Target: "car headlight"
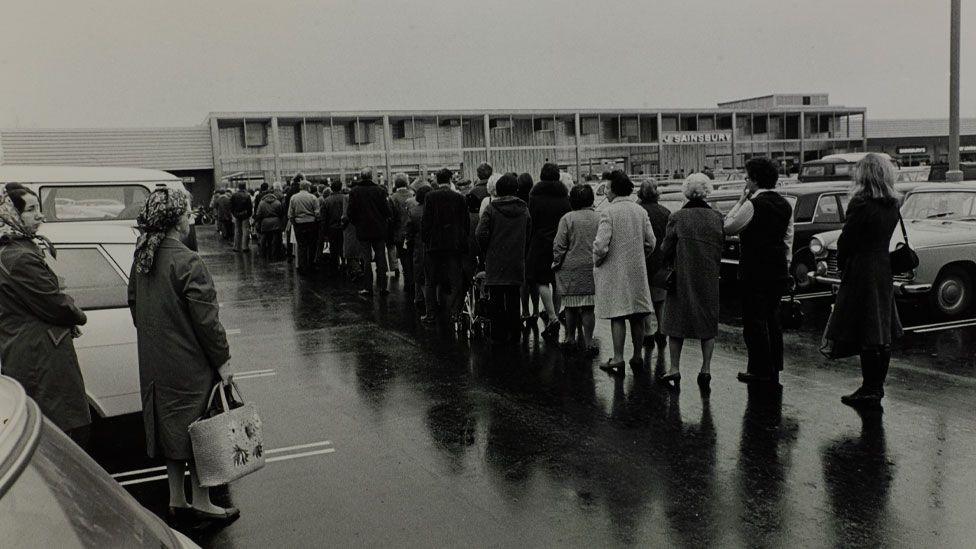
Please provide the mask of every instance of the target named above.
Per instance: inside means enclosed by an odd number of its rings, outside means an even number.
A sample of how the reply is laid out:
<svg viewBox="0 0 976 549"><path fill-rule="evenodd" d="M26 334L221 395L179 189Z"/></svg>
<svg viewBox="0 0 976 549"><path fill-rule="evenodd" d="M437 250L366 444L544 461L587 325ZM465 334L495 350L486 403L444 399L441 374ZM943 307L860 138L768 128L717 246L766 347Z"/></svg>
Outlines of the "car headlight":
<svg viewBox="0 0 976 549"><path fill-rule="evenodd" d="M823 255L826 251L825 247L822 241L819 238L815 237L810 240L809 249L813 255L818 257Z"/></svg>
<svg viewBox="0 0 976 549"><path fill-rule="evenodd" d="M826 275L828 270L828 264L824 261L819 261L816 265L815 272L817 276L822 276Z"/></svg>

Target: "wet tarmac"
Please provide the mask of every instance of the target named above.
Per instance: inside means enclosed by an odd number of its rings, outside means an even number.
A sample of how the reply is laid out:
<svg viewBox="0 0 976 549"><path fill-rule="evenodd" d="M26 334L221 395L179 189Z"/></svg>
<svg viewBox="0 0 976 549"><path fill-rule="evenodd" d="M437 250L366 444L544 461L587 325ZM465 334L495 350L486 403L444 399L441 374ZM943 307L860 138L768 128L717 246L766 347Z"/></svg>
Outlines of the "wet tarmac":
<svg viewBox="0 0 976 549"><path fill-rule="evenodd" d="M234 254L205 227L200 233L201 252L215 279L242 392L260 408L269 463L264 469L231 485L228 498L243 511L240 519L223 529L207 528L189 532L201 545L216 547L486 546L805 547L842 546L973 547L976 543L976 330L971 328L905 336L894 351L884 411L860 415L838 401L860 382L857 361L828 362L816 351L828 301L807 300L805 327L786 336L787 353L782 392L749 389L734 379L745 363L734 292L725 292L721 331L712 368L712 394L704 399L693 382L700 356L696 345L686 345L682 369L687 382L676 395L629 371L623 381L607 376L595 366L610 355L608 323L599 322L600 359L568 358L533 332L519 348L493 349L480 342L460 341L445 329L424 330L401 289L386 297L360 298L355 284L297 278L290 263L267 264L253 255ZM96 427L95 457L152 511L164 515L167 485L143 454L141 417L134 415L103 421ZM924 315L906 310L906 323L924 321Z"/></svg>

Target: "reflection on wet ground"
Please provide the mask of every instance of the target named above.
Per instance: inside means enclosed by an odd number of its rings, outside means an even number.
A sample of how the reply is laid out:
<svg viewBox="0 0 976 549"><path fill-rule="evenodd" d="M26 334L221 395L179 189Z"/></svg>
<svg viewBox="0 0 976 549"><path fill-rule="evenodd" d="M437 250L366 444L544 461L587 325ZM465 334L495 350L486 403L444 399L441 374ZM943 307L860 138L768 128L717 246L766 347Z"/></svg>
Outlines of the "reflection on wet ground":
<svg viewBox="0 0 976 549"><path fill-rule="evenodd" d="M745 359L732 296L726 299L722 331L715 354L711 398L703 398L692 383L677 395L659 387L646 375L609 378L590 361L564 356L532 331L519 348L503 349L455 339L446 329L424 330L399 290L388 298L360 299L353 285L297 278L287 263L267 264L253 257L231 254L205 231L201 238L204 257L217 283L225 326L241 332L230 337L237 371L274 369L274 375L239 382L246 396L257 404L265 423L267 448L285 448L329 440L336 452L291 458L296 452L231 486L230 495L243 517L227 528L192 533L208 546L640 546L972 546L976 541L976 421L973 329L909 337L896 350L884 414L862 416L839 404L839 396L857 385L857 364L825 361L817 352L817 326L788 334L784 390L749 389L734 380ZM152 466L142 456L139 418L125 417L100 425L98 458L112 473ZM165 504L165 482L147 482L127 487L149 508L161 513ZM686 345L684 371L692 379L700 353ZM610 327L600 322L597 334L606 360ZM808 325L815 323L819 306L808 304Z"/></svg>

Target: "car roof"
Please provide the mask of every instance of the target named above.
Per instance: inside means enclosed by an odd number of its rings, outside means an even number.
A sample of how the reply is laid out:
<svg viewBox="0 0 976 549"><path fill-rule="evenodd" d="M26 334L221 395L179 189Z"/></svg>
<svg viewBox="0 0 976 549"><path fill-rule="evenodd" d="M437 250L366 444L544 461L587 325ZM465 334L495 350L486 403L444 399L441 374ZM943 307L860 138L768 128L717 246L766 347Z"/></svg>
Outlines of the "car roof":
<svg viewBox="0 0 976 549"><path fill-rule="evenodd" d="M850 163L859 161L864 158L867 154L875 154L891 161L890 155L883 153L876 153L856 152L854 153L842 153L827 155L818 160L804 162L807 164L821 164L844 163Z"/></svg>
<svg viewBox="0 0 976 549"><path fill-rule="evenodd" d="M31 183L78 183L131 182L181 182L181 179L165 171L139 168L111 167L40 166L34 165L0 165L0 183L17 182L26 184Z"/></svg>
<svg viewBox="0 0 976 549"><path fill-rule="evenodd" d="M139 234L134 221L129 224L108 223L100 222L55 222L42 224L38 231L40 235L47 237L54 244L134 244Z"/></svg>
<svg viewBox="0 0 976 549"><path fill-rule="evenodd" d="M24 461L24 454L30 455L33 450L30 444L25 445L25 439L29 440L38 419L30 414L29 403L25 392L19 383L12 378L0 374L0 498L19 473Z"/></svg>
<svg viewBox="0 0 976 549"><path fill-rule="evenodd" d="M914 187L910 192L937 192L960 191L976 191L976 181L962 181L964 182L950 183L922 183Z"/></svg>

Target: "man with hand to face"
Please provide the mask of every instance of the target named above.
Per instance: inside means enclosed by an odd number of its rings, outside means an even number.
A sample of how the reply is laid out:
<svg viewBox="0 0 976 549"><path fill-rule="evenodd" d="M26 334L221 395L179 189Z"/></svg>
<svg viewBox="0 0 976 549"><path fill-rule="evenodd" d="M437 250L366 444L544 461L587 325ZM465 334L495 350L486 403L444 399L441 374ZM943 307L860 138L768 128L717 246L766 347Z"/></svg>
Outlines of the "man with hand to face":
<svg viewBox="0 0 976 549"><path fill-rule="evenodd" d="M779 385L779 373L783 368L783 341L779 318L779 303L790 281L789 268L792 255L793 227L793 209L789 202L774 190L778 180L778 171L770 159L761 157L750 159L746 164L746 186L738 202L725 218L724 227L726 234L738 234L740 239L739 275L742 299L743 335L748 351L747 371L738 373L738 380L747 383L767 383Z"/></svg>

